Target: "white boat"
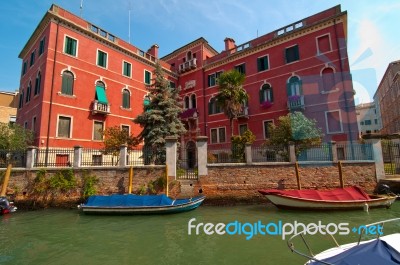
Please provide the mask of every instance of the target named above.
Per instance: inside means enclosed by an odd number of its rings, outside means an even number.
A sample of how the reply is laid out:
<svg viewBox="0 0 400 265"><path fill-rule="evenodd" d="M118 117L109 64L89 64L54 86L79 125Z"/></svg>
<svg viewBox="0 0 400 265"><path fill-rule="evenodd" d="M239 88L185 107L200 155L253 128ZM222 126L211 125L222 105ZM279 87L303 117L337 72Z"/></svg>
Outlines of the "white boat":
<svg viewBox="0 0 400 265"><path fill-rule="evenodd" d="M364 241L362 241L362 237L369 228L373 226L377 227L378 225L383 228L384 224L391 222L400 221L400 218L395 218L374 223L364 226L360 234L358 242L348 243L350 244L339 245L333 235L331 235L336 247L328 249L316 255L314 255L304 236L304 232L293 235L288 241L288 245L291 251L304 257L310 259L304 264L309 265L319 265L323 264L332 265L346 265L350 264L371 265L385 265L400 264L400 233L396 233L385 235L377 234L376 238ZM295 249L293 241L299 235L309 252L310 253L303 253Z"/></svg>

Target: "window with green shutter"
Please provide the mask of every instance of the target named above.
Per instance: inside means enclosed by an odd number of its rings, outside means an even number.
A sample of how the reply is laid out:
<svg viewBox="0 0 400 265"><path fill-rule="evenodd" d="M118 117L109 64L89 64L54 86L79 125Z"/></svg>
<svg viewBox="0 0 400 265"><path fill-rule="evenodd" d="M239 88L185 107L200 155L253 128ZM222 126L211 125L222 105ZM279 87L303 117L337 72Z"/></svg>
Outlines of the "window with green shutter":
<svg viewBox="0 0 400 265"><path fill-rule="evenodd" d="M131 64L127 62L124 61L123 64L123 75L129 77L131 77Z"/></svg>
<svg viewBox="0 0 400 265"><path fill-rule="evenodd" d="M245 67L245 63L238 65L233 68L239 72L239 73L246 74Z"/></svg>
<svg viewBox="0 0 400 265"><path fill-rule="evenodd" d="M289 96L293 96L297 95L298 96L303 95L302 86L302 81L296 76L292 76L289 80L288 84L287 85L287 95Z"/></svg>
<svg viewBox="0 0 400 265"><path fill-rule="evenodd" d="M65 71L64 71L62 75L62 84L61 93L65 95L73 95L74 76L72 73L73 72Z"/></svg>
<svg viewBox="0 0 400 265"><path fill-rule="evenodd" d="M269 69L268 56L262 56L264 57L257 58L257 64L258 72L267 70Z"/></svg>
<svg viewBox="0 0 400 265"><path fill-rule="evenodd" d="M122 95L123 99L122 97L122 107L125 109L129 109L130 107L130 94L129 90L125 89L124 88Z"/></svg>
<svg viewBox="0 0 400 265"><path fill-rule="evenodd" d="M77 40L74 39L70 37L66 36L65 39L64 47L64 51L65 53L73 56L77 56Z"/></svg>
<svg viewBox="0 0 400 265"><path fill-rule="evenodd" d="M98 50L97 57L97 64L98 66L106 68L107 66L107 53L104 52L100 50Z"/></svg>
<svg viewBox="0 0 400 265"><path fill-rule="evenodd" d="M144 77L145 84L150 85L151 83L151 72L150 72L146 70L145 71L145 79Z"/></svg>
<svg viewBox="0 0 400 265"><path fill-rule="evenodd" d="M216 84L216 77L215 73L208 75L208 87L215 86Z"/></svg>
<svg viewBox="0 0 400 265"><path fill-rule="evenodd" d="M94 121L93 136L93 140L103 140L103 136L104 124L102 121Z"/></svg>
<svg viewBox="0 0 400 265"><path fill-rule="evenodd" d="M285 49L285 62L288 63L289 63L300 60L299 59L299 49L298 45L296 45Z"/></svg>
<svg viewBox="0 0 400 265"><path fill-rule="evenodd" d="M58 124L57 137L70 138L71 136L71 117L58 116Z"/></svg>
<svg viewBox="0 0 400 265"><path fill-rule="evenodd" d="M264 84L260 90L259 94L260 104L262 104L266 102L272 103L273 101L273 94L272 87L268 84Z"/></svg>

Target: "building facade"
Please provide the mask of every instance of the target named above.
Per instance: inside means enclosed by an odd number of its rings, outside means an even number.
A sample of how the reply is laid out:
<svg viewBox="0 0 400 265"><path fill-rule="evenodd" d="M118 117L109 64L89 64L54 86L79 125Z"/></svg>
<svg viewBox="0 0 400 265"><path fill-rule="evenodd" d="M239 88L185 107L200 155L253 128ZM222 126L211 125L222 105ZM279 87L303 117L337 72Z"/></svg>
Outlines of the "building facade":
<svg viewBox="0 0 400 265"><path fill-rule="evenodd" d="M359 136L360 138L364 135L368 134L379 133L379 132L381 128L381 122L380 118L379 113L374 102L369 102L371 103L363 103L356 106L356 109L357 121L360 135Z"/></svg>
<svg viewBox="0 0 400 265"><path fill-rule="evenodd" d="M382 122L381 134L385 135L390 134L396 134L400 132L400 108L399 104L400 94L400 61L394 61L389 64L381 81L374 96L374 102L378 107Z"/></svg>
<svg viewBox="0 0 400 265"><path fill-rule="evenodd" d="M347 53L347 14L337 6L311 16L239 45L231 38L225 38L225 50L219 53L202 37L178 49L163 57L158 59L158 46L154 45L145 52L92 24L53 4L46 14L21 52L20 57L23 61L17 122L35 131L37 145L41 147L71 147L77 145L88 147L100 147L102 140L98 131L110 126L120 126L138 135L140 128L131 121L143 110L143 99L147 92L145 87L150 83L156 60L160 62L171 84L180 86L184 109L181 117L188 131L181 141L185 146L193 146L195 137L208 136L209 144L217 146L229 142L229 122L215 98L218 92L218 77L222 72L234 69L247 75L244 87L249 95L249 101L244 104L243 112L234 123L234 133L239 134L248 129L255 133L257 143L262 143L269 137L268 124L277 122L279 117L294 111L301 111L308 117L316 120L323 132L325 141L352 141L358 139L358 131L351 78Z"/></svg>
<svg viewBox="0 0 400 265"><path fill-rule="evenodd" d="M16 122L17 108L18 97L18 93L0 91L0 122L3 123L13 124Z"/></svg>

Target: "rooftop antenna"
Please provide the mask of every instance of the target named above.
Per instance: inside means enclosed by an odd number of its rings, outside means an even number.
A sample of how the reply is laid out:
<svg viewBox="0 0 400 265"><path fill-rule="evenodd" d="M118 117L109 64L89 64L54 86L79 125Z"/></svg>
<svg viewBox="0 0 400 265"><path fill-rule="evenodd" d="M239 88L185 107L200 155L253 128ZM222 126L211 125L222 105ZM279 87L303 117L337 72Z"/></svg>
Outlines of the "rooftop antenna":
<svg viewBox="0 0 400 265"><path fill-rule="evenodd" d="M83 7L83 0L81 0L80 7L80 17L82 17Z"/></svg>
<svg viewBox="0 0 400 265"><path fill-rule="evenodd" d="M129 1L129 10L128 8L129 12L128 10L129 17L128 20L129 18L128 23L128 43L131 44L131 1Z"/></svg>

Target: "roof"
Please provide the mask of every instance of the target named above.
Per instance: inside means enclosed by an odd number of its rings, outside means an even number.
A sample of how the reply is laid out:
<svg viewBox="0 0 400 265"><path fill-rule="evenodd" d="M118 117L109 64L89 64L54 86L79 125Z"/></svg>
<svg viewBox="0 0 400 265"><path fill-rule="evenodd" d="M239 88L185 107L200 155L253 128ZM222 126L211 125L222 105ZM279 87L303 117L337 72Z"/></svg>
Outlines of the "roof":
<svg viewBox="0 0 400 265"><path fill-rule="evenodd" d="M201 43L205 44L208 49L212 52L216 54L218 54L218 53L208 42L205 38L201 37L181 47L166 55L159 59L164 60L168 60L170 56L171 57L177 53L181 52L185 50L190 46L197 43Z"/></svg>

